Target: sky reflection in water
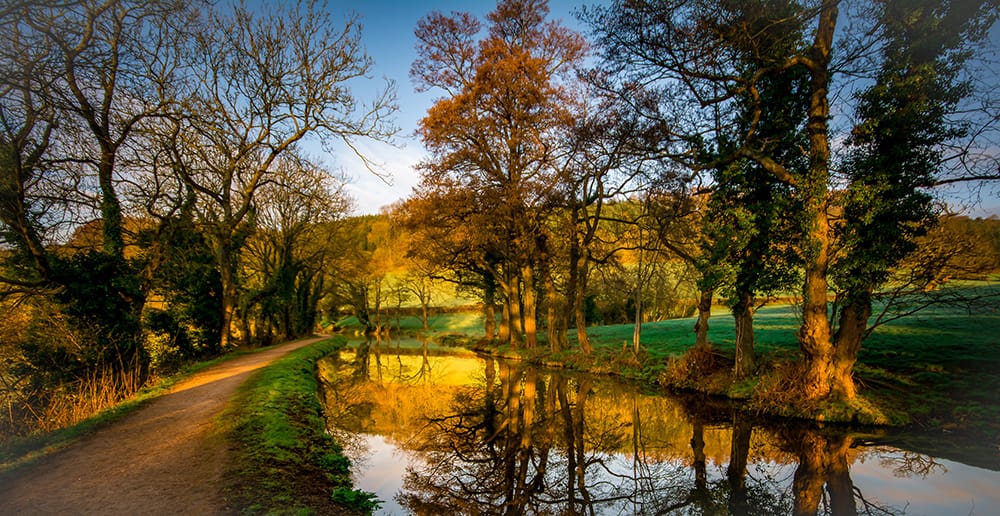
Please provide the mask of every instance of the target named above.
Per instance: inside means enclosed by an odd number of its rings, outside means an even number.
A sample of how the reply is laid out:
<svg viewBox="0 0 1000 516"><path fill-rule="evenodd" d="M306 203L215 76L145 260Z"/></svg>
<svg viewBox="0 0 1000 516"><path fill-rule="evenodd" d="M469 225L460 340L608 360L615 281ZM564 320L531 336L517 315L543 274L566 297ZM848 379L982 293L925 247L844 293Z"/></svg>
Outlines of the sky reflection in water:
<svg viewBox="0 0 1000 516"><path fill-rule="evenodd" d="M699 398L669 397L607 378L550 371L469 355L449 356L441 349L399 349L363 344L320 363L329 428L352 458L357 488L375 492L383 502L381 514L591 512L599 514L712 513L844 513L872 511L883 514L993 514L1000 505L1000 473L895 447L866 445L885 436L814 425L766 424ZM983 453L998 453L986 445Z"/></svg>

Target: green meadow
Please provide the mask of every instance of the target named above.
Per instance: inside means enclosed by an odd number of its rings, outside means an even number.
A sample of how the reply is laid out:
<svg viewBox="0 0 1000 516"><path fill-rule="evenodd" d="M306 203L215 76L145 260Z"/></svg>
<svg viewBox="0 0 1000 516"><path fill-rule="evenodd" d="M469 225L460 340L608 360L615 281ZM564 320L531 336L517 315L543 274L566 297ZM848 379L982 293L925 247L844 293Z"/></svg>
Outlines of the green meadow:
<svg viewBox="0 0 1000 516"><path fill-rule="evenodd" d="M1000 283L965 283L950 287L953 293L978 300L971 303L939 303L909 316L881 324L864 342L855 372L860 394L881 410L897 414L896 421L904 421L918 427L946 430L970 430L995 437L1000 436L1000 301ZM533 352L499 349L502 354L514 354L553 365L617 374L654 382L680 357L694 345L693 317L643 323L641 335L642 349L638 357L631 353L633 325L625 324L589 327L588 334L596 351L593 360L582 361L574 349L553 356L541 349ZM759 308L754 319L755 348L761 370L798 360L799 352L795 333L799 325L797 306L784 304ZM471 343L483 337L481 316L475 311L449 311L435 314L429 321L429 331L422 331L420 319L410 315L392 319L391 336L420 334L433 342L453 341ZM709 337L716 353L724 363L734 352L734 324L725 306L717 305L710 321ZM352 331L352 318L338 320L338 325ZM575 334L570 330L571 347L575 346Z"/></svg>

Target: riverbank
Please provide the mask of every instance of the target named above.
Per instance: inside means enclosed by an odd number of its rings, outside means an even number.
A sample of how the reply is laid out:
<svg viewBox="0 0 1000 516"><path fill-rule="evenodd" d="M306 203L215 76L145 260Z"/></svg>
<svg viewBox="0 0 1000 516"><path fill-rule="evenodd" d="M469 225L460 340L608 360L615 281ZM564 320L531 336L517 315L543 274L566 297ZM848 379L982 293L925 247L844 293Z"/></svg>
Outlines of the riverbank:
<svg viewBox="0 0 1000 516"><path fill-rule="evenodd" d="M320 342L291 353L256 374L241 386L229 409L220 419L227 439L233 446L225 478L225 490L236 511L242 514L364 514L376 507L369 494L353 489L350 476L349 463L339 444L326 434L323 412L317 397L319 386L316 373L316 361L343 347L346 341L339 337Z"/></svg>
<svg viewBox="0 0 1000 516"><path fill-rule="evenodd" d="M730 374L734 352L733 321L724 308L717 309L710 321L711 354L694 354L693 318L643 323L640 352L631 353L633 324L591 326L587 331L595 350L591 357L580 355L571 331L569 351L549 353L544 342L536 350L515 349L482 342L482 332L468 331L470 315L440 314L431 320L431 332L421 331L419 320L405 317L387 340L407 335L445 344L464 344L481 351L553 367L623 376L664 388L696 391L740 400L747 411L791 417L914 427L920 431L962 433L1000 445L1000 362L1000 313L990 301L1000 290L994 282L962 287L966 298L986 300L976 303L943 302L909 317L889 321L876 329L863 345L854 373L860 396L857 402L807 406L785 396L800 356L794 332L800 323L794 305L767 306L755 314L754 329L758 368L755 376L736 383Z"/></svg>

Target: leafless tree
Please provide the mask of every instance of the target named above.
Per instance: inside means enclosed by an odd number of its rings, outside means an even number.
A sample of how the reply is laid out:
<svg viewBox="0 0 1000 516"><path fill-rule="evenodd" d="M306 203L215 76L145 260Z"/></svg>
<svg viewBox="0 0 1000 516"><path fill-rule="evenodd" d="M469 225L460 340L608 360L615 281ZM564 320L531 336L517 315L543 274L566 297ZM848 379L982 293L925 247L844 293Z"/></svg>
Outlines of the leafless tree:
<svg viewBox="0 0 1000 516"><path fill-rule="evenodd" d="M241 3L228 10L212 13L194 48L195 60L184 118L177 120L175 168L199 199L197 213L212 248L222 280L222 347L229 343L231 322L237 305L237 276L240 250L253 229L254 198L259 189L275 181L274 169L278 159L300 142L312 136L323 142L341 141L353 148L359 138L390 139L395 130L387 117L395 110L393 85L388 85L366 106L351 91L352 84L365 78L373 64L361 48L360 27L353 16L339 24L314 1L299 5L263 6L253 11Z"/></svg>

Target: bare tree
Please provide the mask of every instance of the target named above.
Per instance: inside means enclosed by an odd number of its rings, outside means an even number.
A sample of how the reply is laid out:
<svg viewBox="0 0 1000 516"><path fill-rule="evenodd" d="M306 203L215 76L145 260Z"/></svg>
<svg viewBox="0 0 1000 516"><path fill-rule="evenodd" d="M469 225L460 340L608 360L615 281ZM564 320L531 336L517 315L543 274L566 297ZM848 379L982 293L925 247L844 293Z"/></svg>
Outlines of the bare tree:
<svg viewBox="0 0 1000 516"><path fill-rule="evenodd" d="M390 83L369 105L362 105L351 91L352 82L364 79L373 64L361 48L359 24L351 17L339 25L313 1L294 6L266 7L253 12L243 3L212 14L206 28L197 40L193 86L187 97L187 116L177 121L175 162L184 182L198 194L198 216L213 250L222 281L222 345L229 344L231 323L238 300L237 277L240 250L253 230L254 197L259 189L273 181L276 160L309 136L328 143L337 139L352 147L359 138L389 139L395 130L387 118L394 110L394 89Z"/></svg>
<svg viewBox="0 0 1000 516"><path fill-rule="evenodd" d="M250 328L252 316L256 314L254 326L263 326L266 340L272 336L285 340L311 332L315 322L317 301L322 290L325 267L329 261L330 246L325 228L328 224L341 218L349 212L351 204L343 189L345 182L326 170L295 154L285 154L276 164L273 181L261 188L255 199L255 233L247 241L245 259L241 265L241 283L244 293L240 301L243 328Z"/></svg>

